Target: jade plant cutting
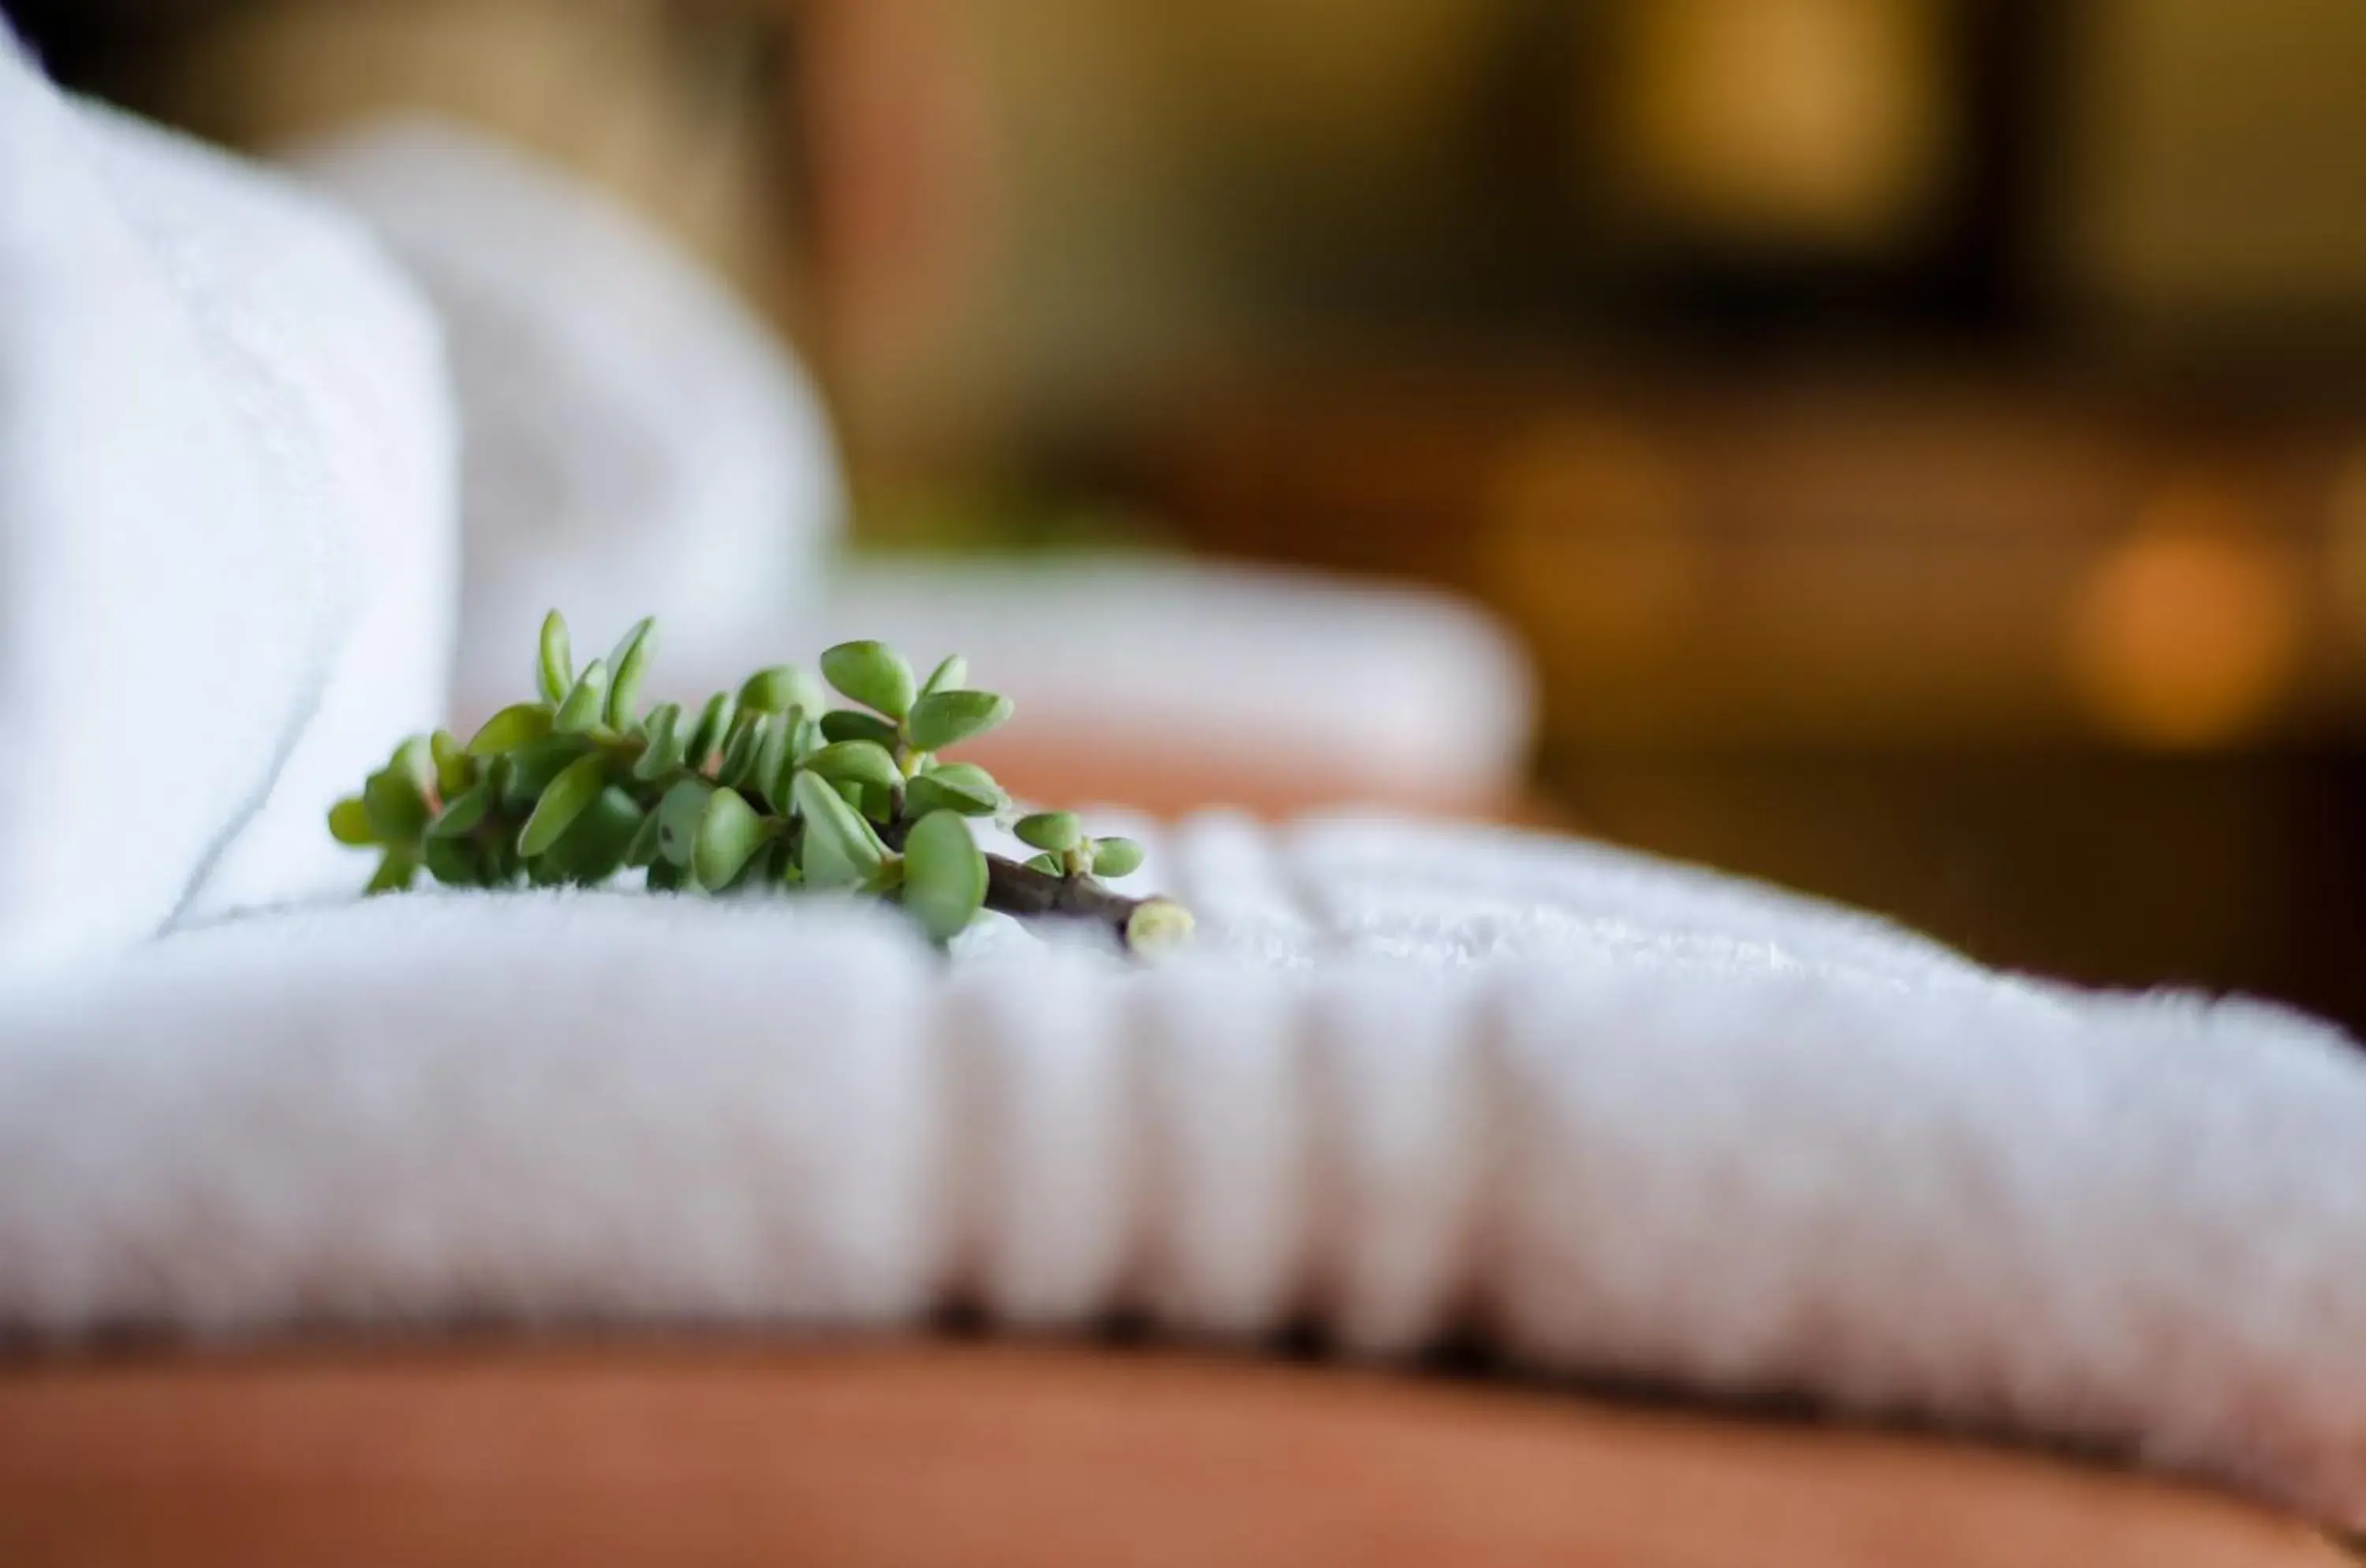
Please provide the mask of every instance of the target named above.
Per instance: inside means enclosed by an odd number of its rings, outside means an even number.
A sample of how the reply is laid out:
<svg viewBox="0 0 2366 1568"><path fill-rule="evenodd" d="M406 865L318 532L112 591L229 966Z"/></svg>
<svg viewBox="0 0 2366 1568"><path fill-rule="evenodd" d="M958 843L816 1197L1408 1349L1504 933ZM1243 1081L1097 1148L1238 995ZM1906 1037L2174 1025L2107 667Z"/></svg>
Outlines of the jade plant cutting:
<svg viewBox="0 0 2366 1568"><path fill-rule="evenodd" d="M1137 868L1144 852L1131 839L1087 836L1073 812L1016 814L1006 793L983 768L942 759L942 752L1006 721L1009 699L968 686L965 660L948 657L923 682L898 652L875 640L841 643L820 655L820 680L794 665L767 667L692 711L670 701L642 710L638 698L658 642L654 620L637 622L609 654L576 670L566 622L554 611L542 626L535 675L539 696L496 713L464 746L446 731L405 739L360 792L332 808L328 827L341 843L379 851L371 893L409 888L422 869L438 883L461 887L602 884L637 869L650 890L717 895L805 889L865 895L899 906L941 945L987 908L1022 918L1092 921L1136 953L1151 953L1189 939L1192 917L1171 898L1124 897L1100 881ZM980 851L970 823L998 818L1037 854L1022 863ZM856 706L834 705L828 687Z"/></svg>

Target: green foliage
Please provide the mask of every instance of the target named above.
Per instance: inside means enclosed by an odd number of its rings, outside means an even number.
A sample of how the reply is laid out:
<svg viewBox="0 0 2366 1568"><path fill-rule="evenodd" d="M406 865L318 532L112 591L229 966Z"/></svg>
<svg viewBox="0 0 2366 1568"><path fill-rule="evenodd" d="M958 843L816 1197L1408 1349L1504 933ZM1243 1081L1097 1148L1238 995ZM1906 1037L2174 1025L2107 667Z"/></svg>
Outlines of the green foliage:
<svg viewBox="0 0 2366 1568"><path fill-rule="evenodd" d="M911 665L892 649L878 641L860 640L837 645L822 653L819 663L824 678L841 694L893 720L902 720L911 705L916 692Z"/></svg>
<svg viewBox="0 0 2366 1568"><path fill-rule="evenodd" d="M749 677L738 694L740 706L766 713L785 713L795 707L815 715L827 707L827 692L811 675L793 665L780 665L765 669Z"/></svg>
<svg viewBox="0 0 2366 1568"><path fill-rule="evenodd" d="M820 890L852 889L868 883L884 863L885 852L864 820L831 784L814 773L799 773L793 784L793 802L803 829L799 865L806 886Z"/></svg>
<svg viewBox="0 0 2366 1568"><path fill-rule="evenodd" d="M1013 708L1008 699L993 694L966 690L933 691L918 698L904 720L904 736L915 750L931 753L975 737L1007 721Z"/></svg>
<svg viewBox="0 0 2366 1568"><path fill-rule="evenodd" d="M1076 845L1081 836L1081 824L1076 813L1065 811L1035 813L1023 818L1015 824L1013 831L1022 842L1035 849L1054 853L1066 852Z"/></svg>
<svg viewBox="0 0 2366 1568"><path fill-rule="evenodd" d="M575 683L569 628L559 612L553 610L546 618L540 631L536 673L538 689L543 701L555 708L562 701Z"/></svg>
<svg viewBox="0 0 2366 1568"><path fill-rule="evenodd" d="M1140 868L1144 857L1143 847L1133 840L1121 837L1106 837L1092 840L1091 869L1095 874L1109 877L1122 877Z"/></svg>
<svg viewBox="0 0 2366 1568"><path fill-rule="evenodd" d="M645 617L631 627L611 655L609 667L614 672L605 709L606 721L612 728L623 729L631 727L637 716L638 695L646 671L656 650L656 623L653 617Z"/></svg>
<svg viewBox="0 0 2366 1568"><path fill-rule="evenodd" d="M567 623L554 611L541 626L535 677L537 698L499 711L463 746L446 732L406 739L356 794L332 807L327 824L336 841L378 853L371 893L408 888L422 873L458 888L604 884L625 871L640 872L650 891L688 896L797 886L864 894L900 905L935 942L949 942L989 905L1020 915L1096 919L1138 951L1173 944L1190 917L1170 900L1122 898L1093 880L1138 869L1144 852L1129 839L1087 839L1073 812L1037 813L1010 821L1008 795L984 768L935 756L1007 720L1009 700L969 686L966 660L951 656L916 686L912 667L896 649L870 641L841 644L820 656L821 680L793 665L770 666L691 712L668 701L641 711L640 696L658 643L654 621L637 622L609 654L576 670ZM966 819L1002 818L1039 854L1022 866L981 853ZM832 709L823 682L865 709Z"/></svg>
<svg viewBox="0 0 2366 1568"><path fill-rule="evenodd" d="M558 708L554 722L554 729L570 733L589 730L604 718L610 682L609 670L605 660L596 659L585 670Z"/></svg>
<svg viewBox="0 0 2366 1568"><path fill-rule="evenodd" d="M516 704L492 716L468 744L467 754L474 758L495 757L550 734L555 708L549 702Z"/></svg>
<svg viewBox="0 0 2366 1568"><path fill-rule="evenodd" d="M918 820L906 837L903 902L934 941L947 941L965 928L983 907L989 883L989 870L963 819L955 813L938 810Z"/></svg>
<svg viewBox="0 0 2366 1568"><path fill-rule="evenodd" d="M934 764L910 779L906 785L907 803L916 817L938 810L950 810L967 817L992 817L1008 804L1008 797L986 771L969 763Z"/></svg>
<svg viewBox="0 0 2366 1568"><path fill-rule="evenodd" d="M851 709L839 709L825 713L819 721L820 733L827 741L871 740L885 747L893 748L900 739L897 727L873 715Z"/></svg>

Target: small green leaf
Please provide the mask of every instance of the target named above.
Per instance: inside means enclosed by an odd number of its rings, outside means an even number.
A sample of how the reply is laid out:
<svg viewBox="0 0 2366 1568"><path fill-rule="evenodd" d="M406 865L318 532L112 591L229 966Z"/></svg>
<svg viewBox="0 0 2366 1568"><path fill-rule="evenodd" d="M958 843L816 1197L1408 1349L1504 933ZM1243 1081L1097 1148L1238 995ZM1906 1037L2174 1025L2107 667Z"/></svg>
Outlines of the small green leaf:
<svg viewBox="0 0 2366 1568"><path fill-rule="evenodd" d="M1008 698L995 694L963 690L934 692L918 699L904 722L904 735L917 750L938 751L991 729L1007 721L1014 706Z"/></svg>
<svg viewBox="0 0 2366 1568"><path fill-rule="evenodd" d="M760 794L773 809L783 812L789 808L788 780L794 770L792 740L795 714L790 713L768 713L760 725L755 755L749 769L748 786Z"/></svg>
<svg viewBox="0 0 2366 1568"><path fill-rule="evenodd" d="M547 858L568 879L586 885L598 885L614 874L622 866L644 820L644 813L631 795L620 787L611 784L581 813L550 849Z"/></svg>
<svg viewBox="0 0 2366 1568"><path fill-rule="evenodd" d="M675 892L682 887L688 876L687 870L663 858L650 864L647 875L647 888L652 892Z"/></svg>
<svg viewBox="0 0 2366 1568"><path fill-rule="evenodd" d="M409 847L396 846L387 850L377 871L366 888L366 894L371 896L408 889L419 870L417 856Z"/></svg>
<svg viewBox="0 0 2366 1568"><path fill-rule="evenodd" d="M820 731L817 716L801 708L791 711L793 761L800 762L826 742Z"/></svg>
<svg viewBox="0 0 2366 1568"><path fill-rule="evenodd" d="M364 798L357 795L339 800L328 813L328 824L331 834L337 842L351 847L366 847L379 842Z"/></svg>
<svg viewBox="0 0 2366 1568"><path fill-rule="evenodd" d="M630 726L637 716L637 699L648 665L654 657L658 641L655 617L644 617L626 632L610 657L609 665L614 673L605 706L607 725L621 730Z"/></svg>
<svg viewBox="0 0 2366 1568"><path fill-rule="evenodd" d="M645 814L626 852L625 864L633 868L648 867L659 860L660 852L660 812L652 810Z"/></svg>
<svg viewBox="0 0 2366 1568"><path fill-rule="evenodd" d="M895 720L902 719L914 698L914 677L909 664L894 649L874 640L860 640L839 644L821 654L820 670L829 684L848 697Z"/></svg>
<svg viewBox="0 0 2366 1568"><path fill-rule="evenodd" d="M902 901L934 942L946 942L964 929L983 907L987 886L987 864L962 817L951 811L935 811L915 823L905 841Z"/></svg>
<svg viewBox="0 0 2366 1568"><path fill-rule="evenodd" d="M562 702L575 683L569 631L561 614L554 608L546 616L540 630L536 673L537 686L545 702L555 706Z"/></svg>
<svg viewBox="0 0 2366 1568"><path fill-rule="evenodd" d="M518 839L519 853L531 860L545 853L601 794L606 783L606 758L595 753L582 756L561 771L543 792Z"/></svg>
<svg viewBox="0 0 2366 1568"><path fill-rule="evenodd" d="M370 827L377 841L389 844L406 843L417 838L430 816L427 799L417 779L408 773L391 766L370 775L364 786L363 798Z"/></svg>
<svg viewBox="0 0 2366 1568"><path fill-rule="evenodd" d="M928 775L936 778L951 788L1001 803L1008 803L1007 794L989 772L975 763L961 761L936 761L924 770Z"/></svg>
<svg viewBox="0 0 2366 1568"><path fill-rule="evenodd" d="M1080 821L1075 812L1054 811L1034 814L1021 818L1013 827L1014 835L1030 847L1056 853L1064 852L1076 845L1081 836Z"/></svg>
<svg viewBox="0 0 2366 1568"><path fill-rule="evenodd" d="M778 717L783 740L778 754L759 761L769 761L769 767L760 773L766 797L777 812L786 813L792 809L793 776L805 759L812 754L815 728L800 707Z"/></svg>
<svg viewBox="0 0 2366 1568"><path fill-rule="evenodd" d="M828 705L827 692L810 673L792 664L766 668L749 677L738 694L739 706L765 713L783 713L799 706L809 712L819 712Z"/></svg>
<svg viewBox="0 0 2366 1568"><path fill-rule="evenodd" d="M806 885L819 889L849 889L860 886L878 870L885 856L871 829L828 782L810 772L800 770L794 776L792 791L796 811L805 823L800 869Z"/></svg>
<svg viewBox="0 0 2366 1568"><path fill-rule="evenodd" d="M861 739L833 742L810 754L804 766L835 783L850 782L893 792L905 783L889 751L874 741Z"/></svg>
<svg viewBox="0 0 2366 1568"><path fill-rule="evenodd" d="M952 810L965 816L990 816L1003 807L1007 798L989 773L971 763L944 763L931 768L909 780L907 785L907 815L916 818L935 810Z"/></svg>
<svg viewBox="0 0 2366 1568"><path fill-rule="evenodd" d="M645 749L631 769L634 777L644 782L653 782L683 763L685 740L681 729L682 711L678 704L665 703L651 711L644 727Z"/></svg>
<svg viewBox="0 0 2366 1568"><path fill-rule="evenodd" d="M735 719L731 734L715 774L717 783L736 786L745 782L751 772L761 739L766 716L743 708Z"/></svg>
<svg viewBox="0 0 2366 1568"><path fill-rule="evenodd" d="M551 732L554 710L550 705L543 703L521 703L501 710L484 724L465 748L471 756L491 757L543 739Z"/></svg>
<svg viewBox="0 0 2366 1568"><path fill-rule="evenodd" d="M687 867L692 860L697 829L714 786L701 779L688 778L677 782L662 799L656 814L659 823L659 854L663 860L678 867Z"/></svg>
<svg viewBox="0 0 2366 1568"><path fill-rule="evenodd" d="M774 879L777 863L783 852L783 847L777 839L767 839L745 863L726 888L715 891L741 891L760 887Z"/></svg>
<svg viewBox="0 0 2366 1568"><path fill-rule="evenodd" d="M551 734L505 755L500 762L507 770L499 792L501 804L513 809L527 809L564 769L591 750L592 741L580 735Z"/></svg>
<svg viewBox="0 0 2366 1568"><path fill-rule="evenodd" d="M603 720L610 679L608 666L603 659L594 659L559 705L554 719L554 729L562 732L580 732L589 729Z"/></svg>
<svg viewBox="0 0 2366 1568"><path fill-rule="evenodd" d="M713 893L726 888L765 840L769 829L765 819L734 788L715 790L707 801L694 837L692 869L699 885Z"/></svg>
<svg viewBox="0 0 2366 1568"><path fill-rule="evenodd" d="M694 771L703 771L708 766L726 739L737 716L737 701L729 693L715 693L704 704L685 750L685 763Z"/></svg>
<svg viewBox="0 0 2366 1568"><path fill-rule="evenodd" d="M438 729L430 736L430 750L434 764L435 787L439 795L447 799L466 789L475 781L475 767L448 730Z"/></svg>
<svg viewBox="0 0 2366 1568"><path fill-rule="evenodd" d="M1106 837L1091 840L1091 866L1096 874L1110 877L1122 877L1138 869L1144 859L1144 850L1136 840L1121 837Z"/></svg>
<svg viewBox="0 0 2366 1568"><path fill-rule="evenodd" d="M1028 868L1051 875L1065 877L1065 868L1060 857L1056 854L1047 852L1033 856L1024 863Z"/></svg>
<svg viewBox="0 0 2366 1568"><path fill-rule="evenodd" d="M476 851L465 841L453 838L431 838L422 845L422 859L426 870L441 885L456 887L473 887L482 885L482 877Z"/></svg>
<svg viewBox="0 0 2366 1568"><path fill-rule="evenodd" d="M447 802L427 829L430 839L456 839L469 834L484 820L490 804L490 794L486 786L480 785L466 791Z"/></svg>
<svg viewBox="0 0 2366 1568"><path fill-rule="evenodd" d="M826 741L869 740L890 749L899 740L899 734L895 726L873 715L850 709L839 709L824 713L819 721L820 732Z"/></svg>
<svg viewBox="0 0 2366 1568"><path fill-rule="evenodd" d="M968 662L963 656L956 654L948 657L938 665L919 689L922 695L961 688L965 685L968 674Z"/></svg>

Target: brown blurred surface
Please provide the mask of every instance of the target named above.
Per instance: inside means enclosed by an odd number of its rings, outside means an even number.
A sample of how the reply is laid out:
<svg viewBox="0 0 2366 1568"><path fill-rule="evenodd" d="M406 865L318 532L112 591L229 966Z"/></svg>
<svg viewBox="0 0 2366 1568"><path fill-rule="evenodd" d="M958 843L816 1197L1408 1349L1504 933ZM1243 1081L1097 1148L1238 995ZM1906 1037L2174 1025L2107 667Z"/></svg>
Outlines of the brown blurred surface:
<svg viewBox="0 0 2366 1568"><path fill-rule="evenodd" d="M475 1348L108 1358L21 1366L0 1374L0 1556L17 1568L78 1565L549 1564L789 1562L890 1568L971 1565L1398 1564L1816 1568L1881 1564L2277 1568L2341 1561L2320 1537L2228 1499L2079 1463L1966 1443L1632 1407L1567 1394L1220 1357L932 1344L806 1352L752 1348Z"/></svg>

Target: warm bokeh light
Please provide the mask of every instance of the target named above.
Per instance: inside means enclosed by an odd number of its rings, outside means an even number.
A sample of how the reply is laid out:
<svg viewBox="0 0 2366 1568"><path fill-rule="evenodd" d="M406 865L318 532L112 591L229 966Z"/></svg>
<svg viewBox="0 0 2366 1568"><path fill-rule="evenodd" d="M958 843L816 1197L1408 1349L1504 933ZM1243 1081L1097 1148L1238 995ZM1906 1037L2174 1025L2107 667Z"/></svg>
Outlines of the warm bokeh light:
<svg viewBox="0 0 2366 1568"><path fill-rule="evenodd" d="M2344 642L2354 647L2366 647L2366 452L2360 452L2346 463L2334 485L2327 513L2325 555L2325 586Z"/></svg>
<svg viewBox="0 0 2366 1568"><path fill-rule="evenodd" d="M2304 610L2299 568L2294 557L2248 514L2238 499L2200 486L2168 493L2145 513L2134 534L2101 561L2079 592L2070 625L2069 672L2092 714L2115 733L2146 745L2187 749L2221 743L2259 722L2282 694L2297 659Z"/></svg>
<svg viewBox="0 0 2366 1568"><path fill-rule="evenodd" d="M1683 531L1689 503L1684 472L1647 434L1608 422L1549 421L1511 444L1490 472L1482 553L1487 583L1521 622L1570 640L1574 647L1620 656L1647 655L1683 636L1697 587L1696 554Z"/></svg>
<svg viewBox="0 0 2366 1568"><path fill-rule="evenodd" d="M1859 241L1920 218L1954 130L1928 85L1942 31L1942 6L1918 0L1662 0L1635 12L1628 42L1632 54L1628 91L1617 99L1628 177L1693 221L1760 238Z"/></svg>

